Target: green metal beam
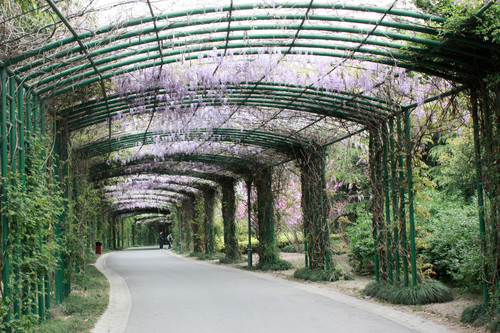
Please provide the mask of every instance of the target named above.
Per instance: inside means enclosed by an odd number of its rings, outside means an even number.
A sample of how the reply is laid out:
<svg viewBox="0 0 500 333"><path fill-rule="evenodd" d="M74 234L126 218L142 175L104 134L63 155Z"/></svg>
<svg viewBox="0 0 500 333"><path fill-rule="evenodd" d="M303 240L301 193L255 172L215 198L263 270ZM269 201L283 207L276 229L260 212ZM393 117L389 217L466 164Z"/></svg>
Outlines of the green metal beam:
<svg viewBox="0 0 500 333"><path fill-rule="evenodd" d="M152 17L145 17L133 20L116 25L111 25L103 27L95 31L89 31L45 45L37 49L34 49L11 59L5 62L6 66L10 66L27 59L61 47L74 42L78 40L82 40L106 34L118 28L126 28L143 25L150 22L183 17L188 17L192 18L196 15L202 15L219 12L219 9L215 7L192 9L170 13L166 13ZM328 9L358 11L364 14L370 12L384 14L386 13L397 16L410 17L428 21L432 21L443 23L445 20L441 17L401 10L383 8L377 7L342 5L314 4L295 3L277 3L275 7L284 9L291 8L297 8ZM215 22L223 22L229 18L222 12L231 11L253 10L256 4L242 4L234 6L234 8L228 6L224 7L219 17L217 17ZM175 28L200 24L209 24L202 20L190 19L189 22L179 22L176 24L170 24L169 27ZM415 25L411 28L406 24L397 24L393 27L398 29L423 29ZM115 35L107 38L114 40L120 39L121 35ZM142 34L142 30L138 29L128 33ZM155 28L161 31L167 27L159 25ZM76 48L70 52L76 53L83 50L80 48ZM394 24L386 22L372 22L373 24ZM351 19L346 17L336 17L337 20L342 19ZM334 16L325 18L329 20L335 20ZM237 20L234 14L230 20ZM265 16L263 19L269 19L274 17ZM122 38L130 38L130 36L125 36ZM86 45L86 47L92 47L92 45ZM245 20L252 20L252 16L251 18ZM432 32L430 28L428 32ZM437 34L436 29L434 34Z"/></svg>
<svg viewBox="0 0 500 333"><path fill-rule="evenodd" d="M7 188L8 166L8 153L7 114L7 72L5 67L0 68L1 105L0 112L0 151L1 165L0 169L1 173L1 204L2 210L1 214L2 230L2 257L3 266L2 273L3 295L5 297L10 297L10 254L8 250L9 230L9 225L7 217L3 209L7 203ZM9 308L7 311L6 321L9 322L11 318L11 312Z"/></svg>

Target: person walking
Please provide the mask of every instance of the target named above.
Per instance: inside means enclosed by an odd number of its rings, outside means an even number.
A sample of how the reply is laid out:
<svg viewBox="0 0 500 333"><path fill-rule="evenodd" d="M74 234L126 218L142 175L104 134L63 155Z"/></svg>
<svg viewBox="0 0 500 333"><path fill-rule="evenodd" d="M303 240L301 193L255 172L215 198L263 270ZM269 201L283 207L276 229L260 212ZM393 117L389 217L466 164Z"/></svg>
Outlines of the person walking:
<svg viewBox="0 0 500 333"><path fill-rule="evenodd" d="M173 240L173 237L171 233L167 236L167 240L169 247L168 245L168 249L171 249Z"/></svg>
<svg viewBox="0 0 500 333"><path fill-rule="evenodd" d="M163 249L164 241L164 239L163 232L160 232L159 237L159 245L160 249Z"/></svg>

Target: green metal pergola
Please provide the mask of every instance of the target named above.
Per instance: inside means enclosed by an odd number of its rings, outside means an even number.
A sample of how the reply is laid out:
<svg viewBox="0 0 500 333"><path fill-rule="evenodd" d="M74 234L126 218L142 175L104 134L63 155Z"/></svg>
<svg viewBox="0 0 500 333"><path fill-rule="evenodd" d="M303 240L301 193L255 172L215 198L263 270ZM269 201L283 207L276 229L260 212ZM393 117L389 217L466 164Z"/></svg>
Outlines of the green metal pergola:
<svg viewBox="0 0 500 333"><path fill-rule="evenodd" d="M324 170L324 148L363 131L370 137L370 176L373 187L373 225L376 279L406 286L418 284L412 176L412 132L410 115L414 109L471 91L474 108L480 225L484 252L488 249L484 216L482 172L493 167L480 157L496 142L492 130L481 143L478 138L488 128L477 124L497 112L489 96L491 89L470 79L478 76L476 63L498 74L494 56L498 56L498 45L450 33L441 36L440 29L447 19L400 7L397 0L387 7L368 6L310 1L281 1L272 6L225 1L225 5L156 13L149 0L142 3L151 15L115 24L80 30L53 0L45 0L61 32L50 42L20 50L11 56L0 58L1 115L0 119L2 195L1 207L6 207L9 170L26 174L26 153L34 136L53 135L53 160L63 191L69 187L65 180L69 172L64 162L70 153L77 159L91 161L89 179L95 182L112 181L123 183L129 178L156 175L191 177L186 185L204 193L208 213L213 207L214 188L221 187L223 207L234 206L234 182L242 179L259 189L259 236L265 230L272 235L262 236L261 243L271 248L274 244L272 214L271 167L296 159L302 174L304 232L314 239L306 255L311 269L329 269ZM176 207L181 227L181 205L192 204L192 192L175 189L160 181L147 196L130 193L116 199L112 211L118 215L160 212L168 215ZM361 75L370 68L386 73L436 79L442 85L419 100L404 95L390 100L382 92L392 89L387 75L377 78L369 90L354 84L350 91L337 82L321 83L341 71L340 77ZM265 56L291 72L289 79L259 72L249 79L239 81L226 68L240 68L242 79ZM2 210L3 285L6 297L16 275L10 268L9 236L12 226ZM43 319L50 300L50 283L48 274L39 280L37 314ZM55 279L56 302L60 303L64 295L61 276L67 268L60 257ZM211 72L212 86L174 80L204 76L197 69ZM234 210L223 211L228 239L234 238ZM174 91L159 85L162 73L178 85ZM489 0L470 20L479 17L497 3ZM112 156L133 157L137 157L121 164L110 161ZM485 273L498 278L498 269L485 264ZM62 213L60 224L55 225L56 237L60 237L65 217ZM138 200L149 204L145 207L124 205ZM484 283L485 304L492 287ZM10 313L20 317L19 306L13 305ZM177 120L183 129L168 129ZM149 78L151 86L135 87ZM223 118L205 116L216 111ZM308 74L322 80L306 80ZM492 221L492 232L499 232Z"/></svg>

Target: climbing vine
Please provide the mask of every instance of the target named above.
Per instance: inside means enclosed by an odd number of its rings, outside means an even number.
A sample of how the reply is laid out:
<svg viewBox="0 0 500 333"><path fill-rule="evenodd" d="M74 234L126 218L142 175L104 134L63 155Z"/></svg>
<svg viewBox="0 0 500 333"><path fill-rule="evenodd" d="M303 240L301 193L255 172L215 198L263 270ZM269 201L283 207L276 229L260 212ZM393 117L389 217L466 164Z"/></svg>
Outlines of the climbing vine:
<svg viewBox="0 0 500 333"><path fill-rule="evenodd" d="M14 319L10 323L5 323L7 312L3 312L2 323L5 327L15 327L17 331L28 330L38 319L38 299L44 291L44 283L49 279L49 272L53 271L57 262L56 252L61 249L54 238L54 222L61 213L65 200L57 182L51 177L54 173L54 168L48 163L51 157L45 153L46 137L32 137L26 161L27 166L25 176L14 170L10 170L7 182L7 194L9 199L6 206L2 207L2 212L9 222L10 232L8 246L6 250L10 255L10 279L12 283L8 288L2 290L2 308L13 313ZM5 267L5 260L1 266Z"/></svg>

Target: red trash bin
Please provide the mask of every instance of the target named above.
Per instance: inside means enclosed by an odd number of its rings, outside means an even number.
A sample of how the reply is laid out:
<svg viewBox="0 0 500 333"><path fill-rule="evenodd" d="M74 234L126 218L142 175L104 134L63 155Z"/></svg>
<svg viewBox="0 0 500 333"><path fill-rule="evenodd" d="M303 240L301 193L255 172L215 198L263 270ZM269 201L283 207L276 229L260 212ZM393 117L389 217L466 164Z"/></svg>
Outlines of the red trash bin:
<svg viewBox="0 0 500 333"><path fill-rule="evenodd" d="M96 242L95 246L96 250L96 254L102 254L102 243L100 242Z"/></svg>

